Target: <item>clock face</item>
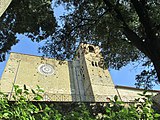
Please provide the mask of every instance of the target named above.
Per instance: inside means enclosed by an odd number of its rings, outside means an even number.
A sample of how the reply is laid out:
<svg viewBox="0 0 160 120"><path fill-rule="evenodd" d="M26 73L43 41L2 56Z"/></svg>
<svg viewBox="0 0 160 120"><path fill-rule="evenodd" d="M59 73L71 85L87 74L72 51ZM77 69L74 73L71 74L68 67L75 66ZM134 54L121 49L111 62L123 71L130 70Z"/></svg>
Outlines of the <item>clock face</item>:
<svg viewBox="0 0 160 120"><path fill-rule="evenodd" d="M41 74L46 75L51 75L55 73L55 70L53 66L49 64L41 64L40 66L39 64L38 70Z"/></svg>

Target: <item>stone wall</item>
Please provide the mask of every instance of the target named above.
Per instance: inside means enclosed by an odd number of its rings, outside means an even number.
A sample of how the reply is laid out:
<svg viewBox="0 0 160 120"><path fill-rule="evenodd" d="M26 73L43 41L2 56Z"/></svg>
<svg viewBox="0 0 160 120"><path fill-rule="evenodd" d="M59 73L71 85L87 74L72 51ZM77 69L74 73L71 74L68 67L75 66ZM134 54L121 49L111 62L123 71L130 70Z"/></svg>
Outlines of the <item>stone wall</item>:
<svg viewBox="0 0 160 120"><path fill-rule="evenodd" d="M69 69L67 61L61 61L53 59L44 58L36 56L27 55L14 53L11 53L10 57L7 63L6 67L2 76L1 85L1 92L13 92L13 84L19 85L19 86L23 87L24 83L29 89L36 89L37 87L37 85L41 87L49 95L53 94L53 98L57 93L57 96L64 95L71 96L71 86ZM70 97L69 101L72 101L72 97Z"/></svg>
<svg viewBox="0 0 160 120"><path fill-rule="evenodd" d="M144 90L142 89L134 88L134 87L120 86L115 86L115 90L116 89L120 100L124 101L125 102L135 102L133 101L137 98L141 98L142 97L138 94L143 94ZM153 95L154 96L160 91L156 90L148 90L146 94L149 95Z"/></svg>

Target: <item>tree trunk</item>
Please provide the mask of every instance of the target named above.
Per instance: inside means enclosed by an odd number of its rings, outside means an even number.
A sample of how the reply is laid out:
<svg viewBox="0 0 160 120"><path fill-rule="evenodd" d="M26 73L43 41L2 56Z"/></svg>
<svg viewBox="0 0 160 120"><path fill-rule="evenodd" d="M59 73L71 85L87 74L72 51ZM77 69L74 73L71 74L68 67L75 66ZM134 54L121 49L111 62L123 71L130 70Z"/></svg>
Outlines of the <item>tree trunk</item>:
<svg viewBox="0 0 160 120"><path fill-rule="evenodd" d="M154 47L152 44L152 49L150 58L153 64L156 71L159 83L160 83L160 54L157 50L156 44ZM159 50L160 52L160 49ZM158 55L158 53L159 53L159 54Z"/></svg>
<svg viewBox="0 0 160 120"><path fill-rule="evenodd" d="M134 46L147 56L149 58L150 58L153 63L154 67L156 71L159 83L160 83L160 40L156 35L155 33L158 33L158 29L154 29L156 28L153 23L154 23L150 18L149 13L148 15L148 10L145 5L146 4L142 4L142 1L136 0L131 0L132 5L133 5L136 12L139 18L139 22L140 22L144 29L145 36L143 37L139 36L133 29L129 28L129 27L124 18L123 14L121 14L121 10L117 9L119 8L117 7L108 0L103 0L106 5L106 6L110 8L110 11L107 12L109 12L113 15L112 13L113 9L116 14L115 17L120 21L122 22L123 26L123 32L126 37L130 40L132 45Z"/></svg>
<svg viewBox="0 0 160 120"><path fill-rule="evenodd" d="M159 83L160 83L160 59L158 62L157 60L155 61L152 60L154 67L156 71Z"/></svg>

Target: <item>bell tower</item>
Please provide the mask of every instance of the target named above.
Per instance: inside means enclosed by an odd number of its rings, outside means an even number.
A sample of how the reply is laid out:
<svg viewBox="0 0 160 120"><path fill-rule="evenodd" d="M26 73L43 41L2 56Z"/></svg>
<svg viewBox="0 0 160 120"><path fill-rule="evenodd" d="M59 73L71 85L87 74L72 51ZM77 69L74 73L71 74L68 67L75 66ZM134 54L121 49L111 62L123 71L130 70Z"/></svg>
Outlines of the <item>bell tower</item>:
<svg viewBox="0 0 160 120"><path fill-rule="evenodd" d="M86 100L99 101L106 101L106 98L110 98L114 97L117 93L113 82L108 70L106 69L104 69L104 60L101 54L100 53L100 48L97 46L93 46L95 45L81 43L77 51L76 52L76 60L79 60L80 68L80 72L82 76L82 81L84 89L84 93L86 97Z"/></svg>

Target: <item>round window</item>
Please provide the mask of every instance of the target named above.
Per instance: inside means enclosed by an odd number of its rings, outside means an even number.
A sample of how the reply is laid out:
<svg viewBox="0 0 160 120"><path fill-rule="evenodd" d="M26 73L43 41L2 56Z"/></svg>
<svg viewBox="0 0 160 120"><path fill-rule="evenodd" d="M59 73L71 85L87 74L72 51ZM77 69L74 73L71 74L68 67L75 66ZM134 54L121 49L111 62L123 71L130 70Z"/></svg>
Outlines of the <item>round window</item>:
<svg viewBox="0 0 160 120"><path fill-rule="evenodd" d="M41 64L40 66L39 64L38 70L41 74L46 75L52 75L55 71L53 66L49 64Z"/></svg>

